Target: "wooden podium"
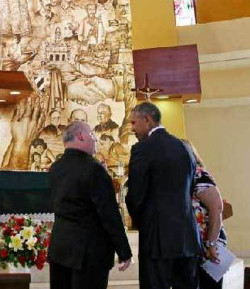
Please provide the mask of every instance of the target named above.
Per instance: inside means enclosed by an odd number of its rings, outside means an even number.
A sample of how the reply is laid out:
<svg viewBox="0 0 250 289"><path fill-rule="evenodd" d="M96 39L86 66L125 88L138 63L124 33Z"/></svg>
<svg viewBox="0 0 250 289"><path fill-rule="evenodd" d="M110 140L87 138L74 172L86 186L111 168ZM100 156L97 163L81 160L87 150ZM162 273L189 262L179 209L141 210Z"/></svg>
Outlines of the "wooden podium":
<svg viewBox="0 0 250 289"><path fill-rule="evenodd" d="M3 289L29 289L29 287L31 280L31 274L29 273L0 273L0 288Z"/></svg>

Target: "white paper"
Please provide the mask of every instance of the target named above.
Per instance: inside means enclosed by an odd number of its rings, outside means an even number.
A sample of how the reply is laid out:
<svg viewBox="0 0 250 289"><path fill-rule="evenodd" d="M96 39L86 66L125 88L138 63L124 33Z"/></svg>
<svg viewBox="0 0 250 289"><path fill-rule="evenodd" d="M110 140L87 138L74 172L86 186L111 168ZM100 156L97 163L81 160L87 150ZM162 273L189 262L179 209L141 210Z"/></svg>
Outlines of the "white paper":
<svg viewBox="0 0 250 289"><path fill-rule="evenodd" d="M234 254L225 247L221 245L218 245L218 252L219 256L218 257L220 261L220 263L218 264L214 263L209 260L208 260L203 264L201 266L217 283L229 269L231 265L236 257Z"/></svg>

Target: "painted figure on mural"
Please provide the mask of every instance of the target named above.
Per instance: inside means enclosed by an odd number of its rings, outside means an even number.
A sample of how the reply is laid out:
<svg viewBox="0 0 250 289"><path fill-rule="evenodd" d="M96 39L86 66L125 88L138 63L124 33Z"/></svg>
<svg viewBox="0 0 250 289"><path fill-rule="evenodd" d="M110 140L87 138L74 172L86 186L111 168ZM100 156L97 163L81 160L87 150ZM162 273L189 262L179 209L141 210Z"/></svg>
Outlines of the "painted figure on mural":
<svg viewBox="0 0 250 289"><path fill-rule="evenodd" d="M19 69L21 65L32 59L35 56L36 52L34 51L25 51L24 45L21 43L22 37L17 34L12 36L8 49L7 57L3 60L3 69L12 71L17 70Z"/></svg>
<svg viewBox="0 0 250 289"><path fill-rule="evenodd" d="M80 5L82 4L78 2L80 1L72 0L61 0L60 3L56 4L54 8L54 12L55 10L57 14L60 15L62 21L66 21L75 22L73 21L79 22L84 18L87 16L86 10L84 9L84 5Z"/></svg>
<svg viewBox="0 0 250 289"><path fill-rule="evenodd" d="M99 122L99 124L95 126L94 130L99 133L108 132L112 132L120 126L112 120L111 117L112 113L111 108L109 105L102 103L97 107L97 118Z"/></svg>
<svg viewBox="0 0 250 289"><path fill-rule="evenodd" d="M99 140L98 147L98 151L97 158L101 161L105 161L108 167L118 166L119 162L122 162L124 166L127 166L129 161L129 151L120 143L115 141L115 140L112 135L106 134L102 134Z"/></svg>
<svg viewBox="0 0 250 289"><path fill-rule="evenodd" d="M36 11L34 15L37 26L38 25L45 22L47 24L55 23L60 21L60 17L53 12L52 9L53 5L52 7L51 1L41 0L40 1L40 6L38 10Z"/></svg>
<svg viewBox="0 0 250 289"><path fill-rule="evenodd" d="M75 10L76 6L73 0L62 0L61 5L61 7L65 14L70 13Z"/></svg>
<svg viewBox="0 0 250 289"><path fill-rule="evenodd" d="M115 18L115 4L116 0L98 0L98 5L97 3L98 11L98 15L102 15L102 20L105 31L106 32L110 31L112 29L110 26L110 21L114 20Z"/></svg>
<svg viewBox="0 0 250 289"><path fill-rule="evenodd" d="M52 152L47 146L47 143L42 139L40 138L33 140L32 145L33 152L31 155L31 160L33 155L33 164L32 162L31 165L32 167L32 163L34 167L34 162L36 162L36 167L38 167L38 163L40 163L40 171L48 171L48 170L53 162L55 161L55 157ZM36 153L40 155L40 162L39 162L38 158L34 156L34 153Z"/></svg>
<svg viewBox="0 0 250 289"><path fill-rule="evenodd" d="M57 137L57 136L62 135L63 132L65 128L65 125L62 125L61 122L61 113L59 110L55 109L56 110L52 110L49 114L50 124L48 125L42 130L41 135L49 135Z"/></svg>
<svg viewBox="0 0 250 289"><path fill-rule="evenodd" d="M117 0L115 5L116 15L116 19L117 19L119 23L126 24L132 21L131 20L131 19L129 11L130 11L129 1L127 0Z"/></svg>
<svg viewBox="0 0 250 289"><path fill-rule="evenodd" d="M2 30L4 34L13 35L13 34L17 34L23 36L31 35L32 33L31 20L28 8L28 4L27 0L14 0L16 1L8 0L1 0L0 3L0 8L2 20Z"/></svg>
<svg viewBox="0 0 250 289"><path fill-rule="evenodd" d="M22 50L20 40L21 42L21 36L19 35L14 35L12 38L10 48L9 46L8 56L12 59L18 61L20 61L20 59L22 55Z"/></svg>
<svg viewBox="0 0 250 289"><path fill-rule="evenodd" d="M79 121L88 122L88 120L87 113L82 109L74 109L71 113L69 119L68 118L68 123L71 123L75 121Z"/></svg>
<svg viewBox="0 0 250 289"><path fill-rule="evenodd" d="M97 11L97 5L93 4L89 4L86 8L87 13L87 17L83 19L80 25L78 36L79 41L83 42L84 45L90 46L94 46L103 43L104 41L105 34L101 16L97 17L96 15Z"/></svg>
<svg viewBox="0 0 250 289"><path fill-rule="evenodd" d="M33 171L42 171L41 166L41 156L38 152L34 152L33 154L32 152L31 159L31 166L30 170Z"/></svg>
<svg viewBox="0 0 250 289"><path fill-rule="evenodd" d="M2 168L7 169L28 170L29 168L30 151L32 143L39 135L45 123L47 109L48 103L48 99L38 97L33 93L28 99L24 99L15 107L10 124L11 132L11 139L8 147L4 154L2 162Z"/></svg>
<svg viewBox="0 0 250 289"><path fill-rule="evenodd" d="M63 144L60 138L66 124L80 119L87 122L98 130L98 135L109 133L117 142L119 130L118 123L125 127L131 105L130 95L125 87L127 82L123 67L131 64L127 54L132 58L131 47L127 50L126 37L130 35L128 22L130 17L127 3L114 0L21 0L14 1L7 0L1 0L0 5L3 17L3 42L4 46L3 65L3 70L22 70L28 76L32 86L39 96L33 95L32 106L28 105L31 100L21 101L5 119L8 124L9 136L4 147L1 146L2 168L25 169L30 169L31 164L32 142L38 138L42 138L55 157L63 152ZM98 105L107 101L112 108L120 110L119 118L105 121L105 113L96 117ZM40 165L38 155L34 156L32 168L38 170ZM45 100L49 106L49 110L42 104ZM56 120L50 120L54 113ZM0 130L0 137L6 138ZM123 16L116 19L118 13ZM126 53L121 52L125 49Z"/></svg>

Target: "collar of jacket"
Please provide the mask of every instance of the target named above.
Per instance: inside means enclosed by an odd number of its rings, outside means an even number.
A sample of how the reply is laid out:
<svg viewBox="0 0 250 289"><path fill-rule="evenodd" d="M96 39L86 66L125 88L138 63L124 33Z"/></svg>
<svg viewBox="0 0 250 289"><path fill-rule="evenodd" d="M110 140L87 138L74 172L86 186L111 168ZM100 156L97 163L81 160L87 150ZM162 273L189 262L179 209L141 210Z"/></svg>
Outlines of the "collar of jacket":
<svg viewBox="0 0 250 289"><path fill-rule="evenodd" d="M157 130L160 129L165 129L165 127L161 125L158 126L153 128L152 128L148 134L148 136L149 136Z"/></svg>
<svg viewBox="0 0 250 289"><path fill-rule="evenodd" d="M67 155L74 154L81 155L79 154L86 155L90 156L88 153L79 149L73 148L66 148L64 153Z"/></svg>

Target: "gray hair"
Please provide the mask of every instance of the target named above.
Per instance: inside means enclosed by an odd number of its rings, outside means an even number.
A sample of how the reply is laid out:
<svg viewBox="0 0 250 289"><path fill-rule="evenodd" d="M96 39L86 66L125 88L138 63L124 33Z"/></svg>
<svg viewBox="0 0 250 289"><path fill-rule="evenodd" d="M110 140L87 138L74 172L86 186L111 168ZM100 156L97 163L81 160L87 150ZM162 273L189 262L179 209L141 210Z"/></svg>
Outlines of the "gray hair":
<svg viewBox="0 0 250 289"><path fill-rule="evenodd" d="M79 132L83 132L88 130L90 129L88 124L82 121L75 121L73 122L67 126L63 134L63 141L64 143L71 142L75 140L75 138Z"/></svg>
<svg viewBox="0 0 250 289"><path fill-rule="evenodd" d="M137 105L133 108L131 112L136 112L140 114L144 117L144 116L149 115L151 116L153 121L158 124L160 123L161 119L161 113L157 106L149 102L144 102L142 103Z"/></svg>

